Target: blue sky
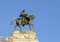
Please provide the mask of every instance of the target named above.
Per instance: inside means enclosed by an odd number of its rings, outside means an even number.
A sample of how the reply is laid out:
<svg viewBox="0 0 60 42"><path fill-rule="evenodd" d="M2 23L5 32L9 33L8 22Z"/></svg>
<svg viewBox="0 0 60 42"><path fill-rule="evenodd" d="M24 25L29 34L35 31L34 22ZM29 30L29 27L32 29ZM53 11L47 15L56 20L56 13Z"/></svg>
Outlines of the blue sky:
<svg viewBox="0 0 60 42"><path fill-rule="evenodd" d="M35 16L35 19L33 21L34 26L35 24L34 29L35 31L38 39L39 41L40 42L60 42L60 4L59 0L0 0L0 36L11 36L11 32L13 31L15 25L14 23L11 27L10 23L12 18L14 17L18 18L19 16L19 12L20 14L21 10L25 9L27 13L32 14L32 12Z"/></svg>

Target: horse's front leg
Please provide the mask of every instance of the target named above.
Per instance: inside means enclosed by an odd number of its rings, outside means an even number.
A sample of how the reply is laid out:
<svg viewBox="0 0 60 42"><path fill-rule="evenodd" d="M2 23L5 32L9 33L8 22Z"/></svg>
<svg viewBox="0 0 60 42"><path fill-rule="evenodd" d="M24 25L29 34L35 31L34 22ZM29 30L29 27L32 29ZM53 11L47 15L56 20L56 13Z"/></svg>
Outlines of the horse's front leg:
<svg viewBox="0 0 60 42"><path fill-rule="evenodd" d="M31 24L32 29L35 27L33 26L35 25Z"/></svg>
<svg viewBox="0 0 60 42"><path fill-rule="evenodd" d="M30 30L32 30L34 26L34 25L30 23L29 26Z"/></svg>

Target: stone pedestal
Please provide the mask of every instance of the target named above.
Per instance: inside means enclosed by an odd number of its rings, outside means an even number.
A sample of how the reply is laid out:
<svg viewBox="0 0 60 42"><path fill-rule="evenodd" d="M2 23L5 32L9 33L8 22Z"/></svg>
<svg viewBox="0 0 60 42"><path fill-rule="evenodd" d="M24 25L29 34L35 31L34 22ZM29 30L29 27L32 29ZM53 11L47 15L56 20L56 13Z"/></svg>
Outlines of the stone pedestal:
<svg viewBox="0 0 60 42"><path fill-rule="evenodd" d="M6 38L7 41L10 42L38 42L37 38L36 37L36 33L32 31L14 31L13 33L12 31L12 36L10 38Z"/></svg>

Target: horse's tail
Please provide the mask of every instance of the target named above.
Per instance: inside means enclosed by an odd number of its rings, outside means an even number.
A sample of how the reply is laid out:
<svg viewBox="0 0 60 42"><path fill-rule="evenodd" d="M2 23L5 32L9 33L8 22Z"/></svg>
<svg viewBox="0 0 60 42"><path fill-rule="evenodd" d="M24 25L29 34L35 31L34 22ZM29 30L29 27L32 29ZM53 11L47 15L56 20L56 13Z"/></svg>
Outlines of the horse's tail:
<svg viewBox="0 0 60 42"><path fill-rule="evenodd" d="M12 23L18 18L13 18L11 24L10 25L12 25Z"/></svg>

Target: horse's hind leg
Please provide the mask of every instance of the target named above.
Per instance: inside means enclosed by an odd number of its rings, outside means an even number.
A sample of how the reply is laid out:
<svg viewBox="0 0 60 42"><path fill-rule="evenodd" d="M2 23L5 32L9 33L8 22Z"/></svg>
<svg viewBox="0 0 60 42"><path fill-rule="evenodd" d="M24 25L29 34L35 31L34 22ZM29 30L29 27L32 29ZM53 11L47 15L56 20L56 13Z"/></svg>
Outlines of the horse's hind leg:
<svg viewBox="0 0 60 42"><path fill-rule="evenodd" d="M15 31L17 26L17 24L14 28Z"/></svg>
<svg viewBox="0 0 60 42"><path fill-rule="evenodd" d="M20 30L20 32L22 32L22 28L23 27L19 26Z"/></svg>

